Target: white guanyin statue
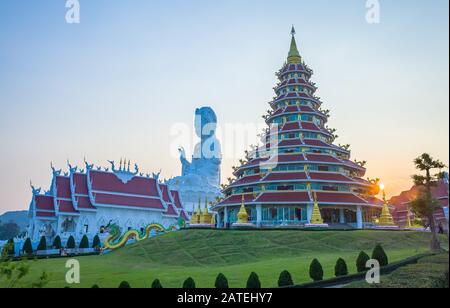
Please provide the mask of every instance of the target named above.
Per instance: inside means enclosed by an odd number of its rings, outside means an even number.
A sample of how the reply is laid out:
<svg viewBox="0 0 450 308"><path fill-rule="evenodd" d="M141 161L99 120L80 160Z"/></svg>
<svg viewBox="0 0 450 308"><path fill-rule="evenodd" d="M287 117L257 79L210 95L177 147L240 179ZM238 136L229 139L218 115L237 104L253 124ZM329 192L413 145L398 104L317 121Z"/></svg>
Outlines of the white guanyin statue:
<svg viewBox="0 0 450 308"><path fill-rule="evenodd" d="M186 157L185 149L180 148L180 158L182 165L182 175L169 180L167 183L171 188L179 191L182 199L188 211L191 211L195 205L195 208L200 198L204 203L205 197L210 202L214 202L216 198L221 195L220 182L221 174L220 170L221 162L221 148L220 143L215 134L217 127L217 117L211 107L204 107L196 110L195 115L195 129L197 136L202 140L195 147L191 163Z"/></svg>

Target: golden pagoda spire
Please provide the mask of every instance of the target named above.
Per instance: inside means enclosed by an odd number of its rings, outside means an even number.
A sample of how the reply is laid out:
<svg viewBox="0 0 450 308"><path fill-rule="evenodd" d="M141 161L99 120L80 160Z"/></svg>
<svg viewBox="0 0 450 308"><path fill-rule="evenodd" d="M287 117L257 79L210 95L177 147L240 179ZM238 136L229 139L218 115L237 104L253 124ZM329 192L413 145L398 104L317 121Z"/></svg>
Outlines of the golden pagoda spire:
<svg viewBox="0 0 450 308"><path fill-rule="evenodd" d="M209 214L208 205L208 200L209 199L205 198L204 210L199 223L207 225L211 224L211 220L212 218L210 212Z"/></svg>
<svg viewBox="0 0 450 308"><path fill-rule="evenodd" d="M243 193L242 198L242 202L240 210L238 214L237 215L238 219L237 223L240 224L248 224L249 221L248 220L249 216L246 210L245 205L245 196Z"/></svg>
<svg viewBox="0 0 450 308"><path fill-rule="evenodd" d="M199 221L197 220L197 216L195 212L195 206L193 203L192 208L192 213L190 223L190 225L195 225L199 224Z"/></svg>
<svg viewBox="0 0 450 308"><path fill-rule="evenodd" d="M323 225L324 223L324 222L321 215L320 209L318 203L317 197L317 193L315 192L313 193L314 201L314 206L310 224L315 225Z"/></svg>
<svg viewBox="0 0 450 308"><path fill-rule="evenodd" d="M301 64L302 60L302 59L298 50L297 44L295 38L296 31L295 30L294 26L292 26L291 34L292 36L290 49L287 62L289 64Z"/></svg>

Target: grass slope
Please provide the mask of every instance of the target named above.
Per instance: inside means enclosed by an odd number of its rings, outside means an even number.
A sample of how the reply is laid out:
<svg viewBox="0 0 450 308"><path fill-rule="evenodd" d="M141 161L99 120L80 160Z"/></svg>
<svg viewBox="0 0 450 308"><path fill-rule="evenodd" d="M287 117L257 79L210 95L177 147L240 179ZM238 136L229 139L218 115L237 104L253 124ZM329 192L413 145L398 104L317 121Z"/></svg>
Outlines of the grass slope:
<svg viewBox="0 0 450 308"><path fill-rule="evenodd" d="M350 272L356 272L355 261L360 251L364 250L370 254L376 243L381 243L387 252L391 261L397 261L429 250L430 234L410 232L356 231L349 232L329 231L318 232L310 231L235 231L191 230L172 233L129 246L116 252L102 256L86 257L78 258L81 266L81 287L89 287L96 283L102 287L117 287L121 281L126 280L134 287L148 287L155 278L160 279L164 287L180 287L185 279L189 276L193 277L199 287L212 287L218 273L223 272L229 280L231 287L244 287L250 272L255 271L260 277L263 287L276 287L279 274L284 270L290 271L296 283L309 282L309 266L313 258L318 258L324 267L326 279L333 277L335 262L340 256L347 261ZM65 259L54 260L42 260L33 262L30 276L24 282L24 287L35 279L45 270L51 277L50 287L65 287Z"/></svg>
<svg viewBox="0 0 450 308"><path fill-rule="evenodd" d="M416 264L412 264L401 268L388 275L381 277L381 283L377 285L370 285L364 282L357 282L349 285L348 288L396 288L394 289L403 288L435 288L436 281L443 278L445 271L448 271L449 267L449 253L445 253L434 256L427 257L422 259Z"/></svg>

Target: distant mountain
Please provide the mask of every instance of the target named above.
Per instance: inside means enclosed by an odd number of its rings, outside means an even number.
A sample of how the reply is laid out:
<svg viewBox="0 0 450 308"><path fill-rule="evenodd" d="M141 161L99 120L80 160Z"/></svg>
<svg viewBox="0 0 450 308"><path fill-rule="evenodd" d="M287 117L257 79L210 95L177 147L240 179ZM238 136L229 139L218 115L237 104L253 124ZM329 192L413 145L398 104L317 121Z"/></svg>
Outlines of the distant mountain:
<svg viewBox="0 0 450 308"><path fill-rule="evenodd" d="M26 227L28 226L28 211L15 211L11 212L8 212L2 215L0 215L0 221L4 223L12 222L17 224L20 227L21 231L26 231Z"/></svg>

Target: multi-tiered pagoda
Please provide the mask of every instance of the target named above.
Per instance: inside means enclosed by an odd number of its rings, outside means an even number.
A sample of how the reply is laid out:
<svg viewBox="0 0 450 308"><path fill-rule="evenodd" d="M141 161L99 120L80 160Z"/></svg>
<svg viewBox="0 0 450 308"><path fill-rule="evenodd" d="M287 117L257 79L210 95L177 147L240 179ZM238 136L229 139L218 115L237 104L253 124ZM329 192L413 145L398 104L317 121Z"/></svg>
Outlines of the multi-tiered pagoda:
<svg viewBox="0 0 450 308"><path fill-rule="evenodd" d="M329 114L321 108L322 103L315 93L318 87L310 80L314 72L303 62L297 46L293 27L290 51L286 63L277 74L279 82L275 88L276 97L270 103L271 109L265 119L269 127L263 139L265 145L248 153L246 161L239 167L235 167L235 178L223 191L224 199L213 208L218 214L217 219L218 227L230 227L238 221L238 213L244 203L251 223L258 227L299 227L313 225L319 221L321 225L343 225L360 229L372 223L380 214L382 202L374 197L380 192L375 182L362 179L365 174L364 162L351 162L348 146L338 146L333 144L336 138L333 131L326 126Z"/></svg>

